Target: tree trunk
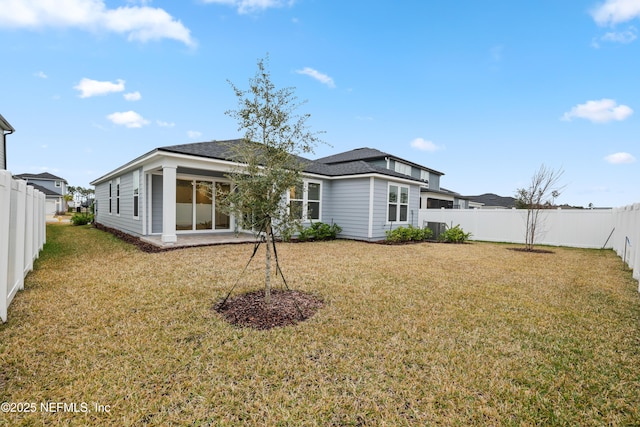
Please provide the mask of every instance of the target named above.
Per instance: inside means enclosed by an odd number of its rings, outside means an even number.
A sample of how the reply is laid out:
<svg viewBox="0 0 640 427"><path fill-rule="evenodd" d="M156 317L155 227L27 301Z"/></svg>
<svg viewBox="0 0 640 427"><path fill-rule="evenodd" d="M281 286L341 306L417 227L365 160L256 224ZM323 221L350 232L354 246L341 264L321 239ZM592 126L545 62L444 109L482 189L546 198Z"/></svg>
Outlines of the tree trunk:
<svg viewBox="0 0 640 427"><path fill-rule="evenodd" d="M265 290L265 303L268 307L271 303L271 255L272 235L271 220L267 219L265 230L266 234L266 255Z"/></svg>

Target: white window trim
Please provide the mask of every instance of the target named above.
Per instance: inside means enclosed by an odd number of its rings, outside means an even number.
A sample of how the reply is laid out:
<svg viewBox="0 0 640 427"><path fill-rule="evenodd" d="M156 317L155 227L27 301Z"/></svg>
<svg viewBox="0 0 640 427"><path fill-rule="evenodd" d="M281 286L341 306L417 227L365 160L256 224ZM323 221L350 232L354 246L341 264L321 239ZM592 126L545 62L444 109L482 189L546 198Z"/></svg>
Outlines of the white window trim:
<svg viewBox="0 0 640 427"><path fill-rule="evenodd" d="M421 170L420 173L420 178L423 182L423 186L426 186L428 189L429 187L429 180L430 176L429 172L425 170Z"/></svg>
<svg viewBox="0 0 640 427"><path fill-rule="evenodd" d="M116 207L116 216L120 216L121 214L121 205L120 201L121 195L121 180L119 176L115 181L116 181L116 186L115 190L116 194L115 193Z"/></svg>
<svg viewBox="0 0 640 427"><path fill-rule="evenodd" d="M290 195L290 191L287 192L287 203L290 207L290 202L293 200L302 200L302 217L301 221L304 223L310 223L314 221L318 222L322 222L322 207L323 203L322 198L323 186L323 182L319 180L303 179L303 195L302 199L291 199ZM310 183L319 185L319 200L312 200L312 202L319 202L319 217L316 219L308 219L308 205L309 201L308 196L308 187Z"/></svg>
<svg viewBox="0 0 640 427"><path fill-rule="evenodd" d="M387 223L388 224L392 223L407 224L409 223L409 217L410 195L411 191L409 186L396 183L392 182L388 182L387 193L386 215ZM390 221L389 216L389 209L390 201L389 197L390 193L390 186L394 186L398 188L398 198L395 204L396 206L396 221ZM400 208L403 204L407 206L407 219L404 221L399 220L400 214ZM407 203L401 203L400 200L402 188L407 188Z"/></svg>
<svg viewBox="0 0 640 427"><path fill-rule="evenodd" d="M113 209L112 203L113 195L113 182L111 179L108 184L108 203L109 201L108 214L111 215L112 215Z"/></svg>
<svg viewBox="0 0 640 427"><path fill-rule="evenodd" d="M402 162L396 161L395 162L394 169L395 171L404 175L411 176L412 174L412 167L409 165Z"/></svg>
<svg viewBox="0 0 640 427"><path fill-rule="evenodd" d="M132 175L133 179L132 186L132 199L133 203L132 210L133 210L132 214L134 219L139 220L140 218L140 170L135 170ZM135 215L136 209L136 196L137 198L138 215Z"/></svg>

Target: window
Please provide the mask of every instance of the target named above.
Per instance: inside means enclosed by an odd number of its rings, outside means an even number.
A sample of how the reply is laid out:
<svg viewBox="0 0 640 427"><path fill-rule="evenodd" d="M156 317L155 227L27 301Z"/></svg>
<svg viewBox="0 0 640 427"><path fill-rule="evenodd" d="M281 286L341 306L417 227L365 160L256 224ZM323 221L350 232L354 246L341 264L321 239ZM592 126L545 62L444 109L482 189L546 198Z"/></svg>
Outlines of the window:
<svg viewBox="0 0 640 427"><path fill-rule="evenodd" d="M133 172L133 217L135 218L139 218L139 171L137 170Z"/></svg>
<svg viewBox="0 0 640 427"><path fill-rule="evenodd" d="M411 176L412 170L411 166L408 165L397 161L395 163L394 170L399 173L406 175Z"/></svg>
<svg viewBox="0 0 640 427"><path fill-rule="evenodd" d="M405 186L393 185L389 185L388 202L388 222L407 222L408 214L409 192L409 188Z"/></svg>
<svg viewBox="0 0 640 427"><path fill-rule="evenodd" d="M109 184L109 205L108 210L109 214L112 214L112 181L110 181Z"/></svg>
<svg viewBox="0 0 640 427"><path fill-rule="evenodd" d="M429 172L424 170L421 170L420 173L420 179L427 184L427 188L428 187L429 179Z"/></svg>
<svg viewBox="0 0 640 427"><path fill-rule="evenodd" d="M116 215L120 215L120 178L117 178L116 181Z"/></svg>
<svg viewBox="0 0 640 427"><path fill-rule="evenodd" d="M309 220L320 220L321 216L321 183L317 182L305 181L291 188L289 194L289 206L291 216L296 219Z"/></svg>
<svg viewBox="0 0 640 427"><path fill-rule="evenodd" d="M61 186L61 181L54 181L54 184L56 188L60 188Z"/></svg>

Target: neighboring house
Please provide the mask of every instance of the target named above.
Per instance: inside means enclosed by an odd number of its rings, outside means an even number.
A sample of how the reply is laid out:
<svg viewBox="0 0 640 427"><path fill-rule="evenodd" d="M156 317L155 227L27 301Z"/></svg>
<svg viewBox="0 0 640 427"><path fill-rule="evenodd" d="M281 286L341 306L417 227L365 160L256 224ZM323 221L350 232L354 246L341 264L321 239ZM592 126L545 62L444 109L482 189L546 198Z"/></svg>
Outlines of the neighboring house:
<svg viewBox="0 0 640 427"><path fill-rule="evenodd" d="M421 206L421 209L468 209L474 207L474 205L468 198L448 189L442 187L438 190L430 189L422 192L423 198Z"/></svg>
<svg viewBox="0 0 640 427"><path fill-rule="evenodd" d="M242 141L240 140L195 143L157 148L93 181L96 202L95 219L97 223L138 236L159 235L164 243L176 242L179 234L207 232L211 233L238 231L236 221L216 208L216 199L208 196L210 187L217 188L216 193L230 191L230 181L224 176L238 167L230 160L229 147ZM301 204L304 223L318 221L337 224L343 228L339 237L370 241L384 240L386 230L411 224L417 227L422 191L430 187L439 191L439 179L442 173L370 148L362 148L312 161L304 158L303 191L294 189L286 196L287 202Z"/></svg>
<svg viewBox="0 0 640 427"><path fill-rule="evenodd" d="M67 189L68 183L64 179L48 173L42 173L38 174L19 174L14 177L27 181L27 184L32 186L42 192L46 195L46 206L45 211L46 215L54 215L58 213L64 213L66 210L66 202L63 197L67 194Z"/></svg>
<svg viewBox="0 0 640 427"><path fill-rule="evenodd" d="M515 198L511 197L506 197L491 193L486 193L481 195L475 196L467 196L471 202L478 203L482 205L480 208L485 209L509 209L515 207Z"/></svg>
<svg viewBox="0 0 640 427"><path fill-rule="evenodd" d="M0 169L7 170L7 161L6 136L15 132L15 129L8 123L4 117L0 113L0 140L1 138L0 145Z"/></svg>

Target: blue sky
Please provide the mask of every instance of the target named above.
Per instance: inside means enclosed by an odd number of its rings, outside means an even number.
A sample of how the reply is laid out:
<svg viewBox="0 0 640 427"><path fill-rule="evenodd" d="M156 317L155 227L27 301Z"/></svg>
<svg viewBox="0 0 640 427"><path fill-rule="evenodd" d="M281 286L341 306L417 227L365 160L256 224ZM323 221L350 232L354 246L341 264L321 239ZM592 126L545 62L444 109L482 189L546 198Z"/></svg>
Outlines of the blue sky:
<svg viewBox="0 0 640 427"><path fill-rule="evenodd" d="M491 192L507 197L526 184L541 164L565 171L562 180L566 187L558 202L581 206L619 206L640 202L640 49L640 0L435 1L293 0L64 0L0 0L0 45L4 48L0 73L0 112L17 131L8 137L8 169L17 174L49 172L65 178L71 185L88 187L90 181L159 146L240 137L235 121L223 113L238 106L228 80L245 89L259 59L269 53L272 78L277 87L295 87L299 100L308 100L299 112L311 114L310 124L328 144L317 148L314 158L360 147L374 147L445 173L440 185L468 196Z"/></svg>

